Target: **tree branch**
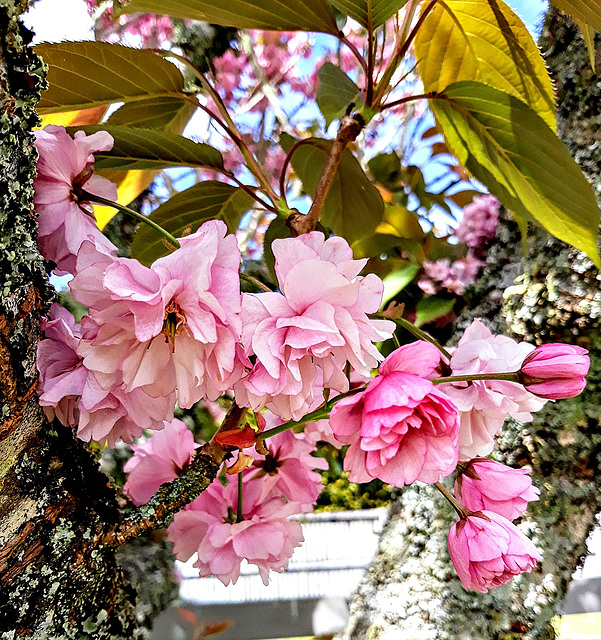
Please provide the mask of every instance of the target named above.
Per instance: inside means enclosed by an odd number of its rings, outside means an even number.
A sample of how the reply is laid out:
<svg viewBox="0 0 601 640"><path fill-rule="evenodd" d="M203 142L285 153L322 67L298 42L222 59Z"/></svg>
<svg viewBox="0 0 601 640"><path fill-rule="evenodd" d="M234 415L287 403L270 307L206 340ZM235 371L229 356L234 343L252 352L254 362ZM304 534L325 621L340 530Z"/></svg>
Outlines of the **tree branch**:
<svg viewBox="0 0 601 640"><path fill-rule="evenodd" d="M334 141L321 178L316 190L315 196L308 214L295 213L289 216L287 222L294 237L313 231L317 224L326 199L334 180L344 152L348 144L358 137L365 125L362 115L355 114L342 116L337 136Z"/></svg>
<svg viewBox="0 0 601 640"><path fill-rule="evenodd" d="M215 435L210 441L197 451L190 465L181 472L179 476L170 482L163 484L148 502L135 508L117 525L103 535L100 541L103 546L116 547L147 533L166 526L175 513L194 500L205 490L216 477L220 467L229 452L215 441ZM238 429L248 410L233 403L217 433Z"/></svg>

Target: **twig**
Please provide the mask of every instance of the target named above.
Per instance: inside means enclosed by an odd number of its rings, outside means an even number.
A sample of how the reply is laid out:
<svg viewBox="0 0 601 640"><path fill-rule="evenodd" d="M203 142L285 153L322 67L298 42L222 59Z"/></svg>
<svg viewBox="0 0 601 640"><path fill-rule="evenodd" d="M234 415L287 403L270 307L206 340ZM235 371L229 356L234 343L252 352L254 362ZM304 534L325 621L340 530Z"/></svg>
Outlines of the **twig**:
<svg viewBox="0 0 601 640"><path fill-rule="evenodd" d="M298 236L314 230L318 221L326 199L334 180L344 152L348 144L357 138L365 125L363 118L358 114L342 116L339 129L336 139L333 142L331 150L325 165L323 173L317 187L314 199L308 214L291 214L287 220L293 236Z"/></svg>

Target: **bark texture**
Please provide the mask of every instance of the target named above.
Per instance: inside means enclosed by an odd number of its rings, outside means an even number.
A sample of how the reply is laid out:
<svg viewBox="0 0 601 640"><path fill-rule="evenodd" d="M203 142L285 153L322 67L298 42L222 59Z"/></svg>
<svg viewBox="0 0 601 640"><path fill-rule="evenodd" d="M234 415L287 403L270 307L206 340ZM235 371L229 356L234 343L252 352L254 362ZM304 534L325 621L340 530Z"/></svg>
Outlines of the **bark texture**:
<svg viewBox="0 0 601 640"><path fill-rule="evenodd" d="M468 309L459 323L462 329L475 317L482 317L491 328L535 343L562 341L577 344L591 350L592 364L587 390L579 398L548 404L528 426L510 422L499 440L499 460L515 466L531 464L535 483L541 490L541 501L532 505L520 527L533 539L545 557L540 569L486 595L464 591L447 556L446 535L455 515L429 487L409 488L393 506L375 559L351 602L351 622L342 637L346 640L458 639L473 640L547 640L556 637L550 622L567 589L572 574L586 553L586 540L601 509L601 429L599 407L601 389L600 278L592 263L578 252L538 230L530 237L528 258L521 256L516 226L507 219L500 226L482 279L468 294ZM601 194L599 174L601 167L601 83L591 72L581 37L569 20L552 10L547 14L541 43L558 90L559 133Z"/></svg>

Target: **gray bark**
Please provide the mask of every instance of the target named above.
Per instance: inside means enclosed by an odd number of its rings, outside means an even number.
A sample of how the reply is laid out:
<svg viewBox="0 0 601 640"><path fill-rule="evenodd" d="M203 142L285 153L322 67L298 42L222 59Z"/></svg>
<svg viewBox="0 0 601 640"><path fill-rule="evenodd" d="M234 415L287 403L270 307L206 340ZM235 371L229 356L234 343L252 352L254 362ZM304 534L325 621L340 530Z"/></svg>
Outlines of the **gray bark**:
<svg viewBox="0 0 601 640"><path fill-rule="evenodd" d="M393 506L375 559L351 602L351 622L342 637L346 640L456 639L477 640L547 640L555 637L550 621L565 594L572 574L586 553L585 543L601 508L601 425L598 418L601 386L601 338L599 330L601 311L600 276L585 256L537 230L529 239L528 257L520 256L516 226L505 219L489 252L484 276L467 296L469 310L460 320L460 329L479 316L494 330L536 343L559 341L577 344L591 350L592 364L587 390L578 398L549 404L527 425L509 422L498 442L498 459L513 466L532 465L535 484L541 489L541 501L532 504L521 526L544 554L541 568L485 595L464 591L450 563L446 543L447 530L456 517L444 502L430 487L410 487ZM559 133L600 193L601 141L600 83L590 70L581 38L571 22L551 9L546 18L542 46L558 89Z"/></svg>

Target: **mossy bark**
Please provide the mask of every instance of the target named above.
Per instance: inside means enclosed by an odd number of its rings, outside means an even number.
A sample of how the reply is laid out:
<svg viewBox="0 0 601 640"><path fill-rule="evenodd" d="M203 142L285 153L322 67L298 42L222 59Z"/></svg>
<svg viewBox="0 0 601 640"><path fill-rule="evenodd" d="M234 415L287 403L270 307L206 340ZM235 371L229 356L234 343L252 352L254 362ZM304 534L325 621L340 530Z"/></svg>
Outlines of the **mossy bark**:
<svg viewBox="0 0 601 640"><path fill-rule="evenodd" d="M519 239L514 223L504 219L490 252L483 278L467 295L469 312L460 319L459 328L465 327L474 317L481 317L491 328L538 344L551 341L571 342L591 350L592 364L587 390L578 398L547 404L530 425L509 422L498 442L498 459L512 465L532 465L534 481L541 490L541 501L532 504L522 526L545 556L539 569L485 595L464 591L451 565L446 546L447 532L455 517L446 503L429 487L408 488L393 508L376 556L351 603L351 622L342 637L346 640L458 639L473 640L546 640L556 637L550 622L567 590L571 575L586 553L586 540L601 509L601 427L599 409L601 397L601 299L599 275L588 258L538 230L530 236L528 258L518 254ZM541 44L558 91L559 133L601 194L601 82L592 74L582 40L573 23L552 9L546 16Z"/></svg>

